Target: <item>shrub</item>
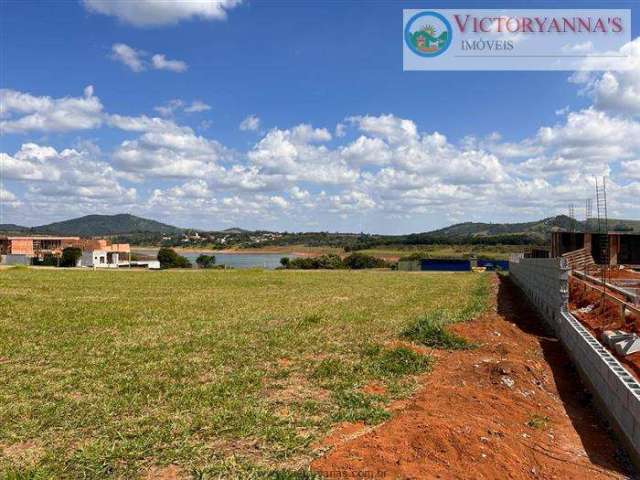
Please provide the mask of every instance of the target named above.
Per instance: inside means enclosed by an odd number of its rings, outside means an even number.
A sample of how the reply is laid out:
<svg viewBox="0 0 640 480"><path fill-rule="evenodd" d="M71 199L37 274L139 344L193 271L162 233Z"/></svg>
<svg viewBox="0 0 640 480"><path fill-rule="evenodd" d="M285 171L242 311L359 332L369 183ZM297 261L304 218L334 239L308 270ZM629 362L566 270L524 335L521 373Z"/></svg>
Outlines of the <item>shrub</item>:
<svg viewBox="0 0 640 480"><path fill-rule="evenodd" d="M62 254L60 260L60 267L76 267L79 261L82 256L82 250L77 247L68 247L63 249Z"/></svg>
<svg viewBox="0 0 640 480"><path fill-rule="evenodd" d="M178 256L174 265L174 268L192 268L192 264L191 263L186 257L182 256Z"/></svg>
<svg viewBox="0 0 640 480"><path fill-rule="evenodd" d="M328 254L315 257L305 257L297 258L287 261L286 268L295 269L344 269L345 266L340 257L334 254ZM281 261L281 265L285 266Z"/></svg>
<svg viewBox="0 0 640 480"><path fill-rule="evenodd" d="M312 260L316 260L319 269L341 269L346 268L340 256L333 254L327 254L315 258Z"/></svg>
<svg viewBox="0 0 640 480"><path fill-rule="evenodd" d="M343 262L347 268L354 269L382 268L386 268L390 266L385 260L369 255L361 253L353 253L346 257Z"/></svg>
<svg viewBox="0 0 640 480"><path fill-rule="evenodd" d="M333 254L327 254L315 257L308 257L296 258L292 260L287 257L282 258L280 262L283 268L292 269L328 269L332 270L339 269L345 269L386 268L390 265L385 261L376 257L360 253L353 253L343 260L339 255Z"/></svg>
<svg viewBox="0 0 640 480"><path fill-rule="evenodd" d="M212 255L208 255L202 254L198 256L196 260L196 264L201 268L211 268L215 265L216 259L216 257Z"/></svg>
<svg viewBox="0 0 640 480"><path fill-rule="evenodd" d="M59 258L56 256L52 254L45 254L41 260L36 257L35 256L32 260L32 264L36 266L58 266L59 264Z"/></svg>
<svg viewBox="0 0 640 480"><path fill-rule="evenodd" d="M184 257L177 254L173 249L169 248L161 248L158 253L157 258L160 263L162 269L171 268L191 268L191 264L188 259Z"/></svg>

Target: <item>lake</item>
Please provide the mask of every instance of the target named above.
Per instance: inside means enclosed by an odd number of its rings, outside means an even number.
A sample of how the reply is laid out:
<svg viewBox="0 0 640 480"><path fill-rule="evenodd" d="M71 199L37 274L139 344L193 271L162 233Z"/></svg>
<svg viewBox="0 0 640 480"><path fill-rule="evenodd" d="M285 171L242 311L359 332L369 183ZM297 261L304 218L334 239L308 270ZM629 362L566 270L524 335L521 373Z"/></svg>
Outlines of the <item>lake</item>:
<svg viewBox="0 0 640 480"><path fill-rule="evenodd" d="M204 253L208 255L214 255L216 258L216 265L225 265L234 268L257 268L274 269L280 266L280 259L283 257L295 258L299 256L296 255L283 253L262 253L258 254L254 253L240 254L216 253ZM198 252L180 253L190 260L195 265L196 258L202 253Z"/></svg>

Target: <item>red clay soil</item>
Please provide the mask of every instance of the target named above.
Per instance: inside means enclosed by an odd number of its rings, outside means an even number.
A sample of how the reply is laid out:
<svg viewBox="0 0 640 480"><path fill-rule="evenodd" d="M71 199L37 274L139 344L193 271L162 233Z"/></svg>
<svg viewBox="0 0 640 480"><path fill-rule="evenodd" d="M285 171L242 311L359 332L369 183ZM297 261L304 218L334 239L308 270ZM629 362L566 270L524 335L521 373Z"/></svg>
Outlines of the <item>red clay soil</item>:
<svg viewBox="0 0 640 480"><path fill-rule="evenodd" d="M569 310L599 338L601 334L604 330L617 329L625 327L622 323L617 305L612 301L603 295L599 286L590 287L584 282L571 277L569 279ZM614 291L607 289L607 292L612 296L624 300L622 296ZM590 311L580 310L585 307L592 307ZM633 327L630 323L629 328Z"/></svg>
<svg viewBox="0 0 640 480"><path fill-rule="evenodd" d="M456 325L452 330L481 345L476 350L455 352L433 351L438 360L433 371L423 377L423 387L412 399L392 405L392 419L376 428L366 428L362 425L346 424L337 429L325 443L334 447L325 455L312 463L312 469L327 478L454 479L610 479L627 478L626 467L620 463L619 447L601 421L560 343L544 332L541 321L507 278L495 282L495 303L488 313L468 323Z"/></svg>

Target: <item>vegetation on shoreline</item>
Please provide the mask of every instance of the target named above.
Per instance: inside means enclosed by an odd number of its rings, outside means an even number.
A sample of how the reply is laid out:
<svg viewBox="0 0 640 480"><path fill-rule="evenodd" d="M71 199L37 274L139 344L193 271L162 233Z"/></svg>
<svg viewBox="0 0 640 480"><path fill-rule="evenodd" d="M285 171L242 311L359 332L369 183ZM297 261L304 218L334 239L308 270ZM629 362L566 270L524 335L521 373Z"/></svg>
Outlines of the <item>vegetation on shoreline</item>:
<svg viewBox="0 0 640 480"><path fill-rule="evenodd" d="M213 477L284 478L312 458L314 444L338 422L346 420L376 424L389 416L386 407L391 400L409 395L416 386L415 375L430 370L432 359L396 342L412 320L438 309L448 312L449 318L465 318L475 310L474 292L486 276L474 274L437 274L409 275L398 272L355 271L289 272L279 271L128 272L61 270L9 269L0 271L0 396L0 448L8 454L0 455L0 471L13 472L14 478L134 478L155 466L178 465L183 472Z"/></svg>
<svg viewBox="0 0 640 480"><path fill-rule="evenodd" d="M197 257L196 261L196 265L197 264L199 268L214 268L215 266L216 261L216 257L212 255L201 254Z"/></svg>
<svg viewBox="0 0 640 480"><path fill-rule="evenodd" d="M389 268L393 265L382 259L372 256L356 252L349 255L343 258L338 255L332 254L326 254L314 257L306 257L296 258L292 260L287 257L283 257L280 262L284 269L318 270L321 269L327 270L348 269L356 270L380 268Z"/></svg>
<svg viewBox="0 0 640 480"><path fill-rule="evenodd" d="M157 260L159 261L161 269L176 268L192 268L191 262L185 257L177 254L174 249L168 248L160 248L157 255Z"/></svg>

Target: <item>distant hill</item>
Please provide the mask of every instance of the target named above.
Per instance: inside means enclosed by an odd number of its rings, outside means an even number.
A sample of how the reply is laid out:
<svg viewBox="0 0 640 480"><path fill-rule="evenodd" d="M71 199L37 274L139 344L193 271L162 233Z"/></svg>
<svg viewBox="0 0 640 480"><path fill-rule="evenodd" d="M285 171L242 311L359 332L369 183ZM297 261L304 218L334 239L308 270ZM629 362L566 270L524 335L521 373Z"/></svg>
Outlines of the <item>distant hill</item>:
<svg viewBox="0 0 640 480"><path fill-rule="evenodd" d="M241 228L235 227L231 227L233 228L229 228L222 231L224 233L233 234L237 234L252 233L248 230L246 230Z"/></svg>
<svg viewBox="0 0 640 480"><path fill-rule="evenodd" d="M458 224L425 233L429 235L437 237L455 238L468 237L525 234L543 237L547 236L554 228L559 229L570 229L574 221L568 216L561 215L559 216L546 218L542 220L522 223L483 223L467 222ZM579 221L577 224L581 225Z"/></svg>
<svg viewBox="0 0 640 480"><path fill-rule="evenodd" d="M27 233L29 232L29 228L20 226L15 224L0 224L0 231L4 234L22 234Z"/></svg>
<svg viewBox="0 0 640 480"><path fill-rule="evenodd" d="M148 233L173 234L182 232L182 229L155 221L128 214L119 214L115 215L92 215L30 228L13 225L0 225L0 231L7 233L38 234L49 234L73 236L107 236L140 233Z"/></svg>
<svg viewBox="0 0 640 480"><path fill-rule="evenodd" d="M608 226L610 231L616 231L627 232L640 233L640 220L609 219L608 220ZM589 227L592 231L597 229L597 219L591 218L588 222Z"/></svg>
<svg viewBox="0 0 640 480"><path fill-rule="evenodd" d="M428 232L423 235L458 240L462 238L519 235L524 235L541 240L548 239L552 230L569 230L574 227L577 231L584 230L586 221L575 221L565 214L536 221L520 223L481 223L467 222ZM615 219L609 219L608 223L610 232L616 230L640 233L640 221ZM590 230L595 230L597 226L597 219L589 219L588 226Z"/></svg>
<svg viewBox="0 0 640 480"><path fill-rule="evenodd" d="M539 244L548 243L551 230L569 230L574 227L578 231L584 231L585 222L575 221L565 214L536 221L519 223L488 223L466 222L431 231L404 235L374 235L319 232L282 233L276 238L260 239L260 245L275 245L308 244L315 246L374 245L445 243L520 244ZM207 232L200 230L184 229L128 214L116 215L91 215L69 220L31 228L12 224L0 224L0 233L18 235L41 235L45 234L90 237L94 236L117 237L114 241L132 242L136 244L159 244L165 235L174 236L181 246L184 234L188 236L193 232L200 232L203 244L216 242L220 235L236 237L231 244L253 242L248 236L259 236L265 232L251 231L236 227L220 231ZM640 233L640 220L608 219L609 231L615 231ZM589 219L588 230L597 231L597 219ZM230 244L226 237L226 245Z"/></svg>

